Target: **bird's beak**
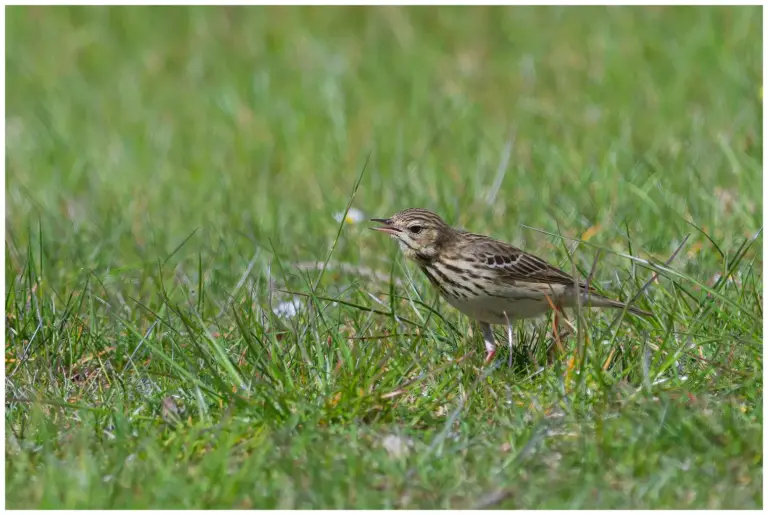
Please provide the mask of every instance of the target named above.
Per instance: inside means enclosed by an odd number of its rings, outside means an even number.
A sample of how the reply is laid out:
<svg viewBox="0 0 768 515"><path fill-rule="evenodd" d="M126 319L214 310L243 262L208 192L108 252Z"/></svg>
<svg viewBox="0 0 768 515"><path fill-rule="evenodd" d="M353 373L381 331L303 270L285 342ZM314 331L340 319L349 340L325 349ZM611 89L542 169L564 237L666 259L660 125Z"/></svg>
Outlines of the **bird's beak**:
<svg viewBox="0 0 768 515"><path fill-rule="evenodd" d="M374 218L369 221L381 223L385 225L378 227L371 227L371 230L379 231L384 232L390 234L395 234L401 231L400 230L392 226L393 223L391 219L384 219Z"/></svg>

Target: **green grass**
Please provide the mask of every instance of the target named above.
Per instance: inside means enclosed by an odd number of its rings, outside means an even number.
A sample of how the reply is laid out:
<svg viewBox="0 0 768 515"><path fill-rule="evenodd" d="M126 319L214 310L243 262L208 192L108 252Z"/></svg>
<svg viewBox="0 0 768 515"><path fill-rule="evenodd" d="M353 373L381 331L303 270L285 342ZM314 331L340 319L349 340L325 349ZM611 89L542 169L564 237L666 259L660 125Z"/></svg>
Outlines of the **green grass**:
<svg viewBox="0 0 768 515"><path fill-rule="evenodd" d="M761 8L114 8L12 7L6 9L6 505L10 508L762 508L762 177ZM599 252L594 283L614 298L631 299L656 270L660 275L635 303L655 314L650 320L595 310L571 317L579 331L563 342L563 354L547 365L552 317L515 326L519 346L511 357L505 346L493 367L482 367L482 339L469 321L443 302L389 240L359 224L333 220L349 205L377 218L414 206L435 209L451 223L515 243L569 270L588 275ZM298 314L277 316L275 309L292 298L296 291ZM689 234L689 239L669 266L663 265ZM329 262L325 273L302 264Z"/></svg>

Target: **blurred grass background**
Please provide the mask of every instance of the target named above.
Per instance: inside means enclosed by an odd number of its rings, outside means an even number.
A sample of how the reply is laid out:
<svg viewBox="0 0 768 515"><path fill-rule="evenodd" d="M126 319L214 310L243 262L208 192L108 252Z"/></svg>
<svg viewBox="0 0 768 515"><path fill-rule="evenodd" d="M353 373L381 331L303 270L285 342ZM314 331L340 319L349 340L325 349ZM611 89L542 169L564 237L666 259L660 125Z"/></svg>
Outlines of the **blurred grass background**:
<svg viewBox="0 0 768 515"><path fill-rule="evenodd" d="M311 7L6 7L6 500L8 507L466 507L490 505L513 508L761 507L762 503L762 68L762 10L758 7ZM466 320L442 304L387 240L368 232L363 222L338 225L333 215L343 212L362 173L351 205L368 217L383 217L410 206L431 208L456 225L512 242L568 268L568 249L580 270L589 272L595 251L524 227L529 226L648 260L666 260L689 233L690 238L671 268L640 301L659 315L657 322L626 321L610 333L608 315L590 314L587 340L599 343L574 366L481 369L479 358L457 359L482 345ZM622 299L634 294L651 273L612 253L603 254L596 278ZM336 243L317 295L354 304L303 301L295 318L274 315L283 287L309 294L319 274L293 265L325 260ZM391 290L410 299L399 303L387 297L391 286L362 273L372 270L404 280ZM417 323L413 336L390 317L359 310L359 306L394 312ZM407 396L380 398L416 377L418 386ZM181 405L181 429L166 420ZM399 454L380 442L409 442ZM542 341L549 324L533 326Z"/></svg>

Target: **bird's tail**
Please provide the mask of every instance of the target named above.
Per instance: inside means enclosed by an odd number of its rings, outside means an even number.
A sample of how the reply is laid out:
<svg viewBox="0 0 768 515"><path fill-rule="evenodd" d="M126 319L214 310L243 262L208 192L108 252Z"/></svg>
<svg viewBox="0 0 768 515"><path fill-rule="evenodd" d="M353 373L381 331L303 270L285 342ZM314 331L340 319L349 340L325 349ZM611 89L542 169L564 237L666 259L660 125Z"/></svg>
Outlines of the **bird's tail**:
<svg viewBox="0 0 768 515"><path fill-rule="evenodd" d="M582 304L587 307L606 308L624 309L627 304L592 293L582 295ZM628 305L627 311L636 315L649 317L654 315L650 312L646 311Z"/></svg>

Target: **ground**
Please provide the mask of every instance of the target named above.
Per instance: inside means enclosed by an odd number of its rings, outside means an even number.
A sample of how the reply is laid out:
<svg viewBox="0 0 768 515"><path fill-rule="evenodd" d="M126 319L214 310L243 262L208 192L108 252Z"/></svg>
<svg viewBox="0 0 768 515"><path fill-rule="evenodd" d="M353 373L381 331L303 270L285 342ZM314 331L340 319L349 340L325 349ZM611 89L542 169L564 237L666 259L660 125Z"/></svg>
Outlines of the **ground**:
<svg viewBox="0 0 768 515"><path fill-rule="evenodd" d="M9 7L6 11L6 413L6 503L9 508L762 508L762 11L760 7L234 8ZM366 218L387 216L407 207L431 208L452 224L511 242L583 277L589 276L601 292L653 312L648 320L611 310L570 313L575 334L558 341L549 316L514 326L518 348L501 347L496 363L484 368L482 336L472 323L439 299L426 279L400 255L395 243L367 229Z"/></svg>

